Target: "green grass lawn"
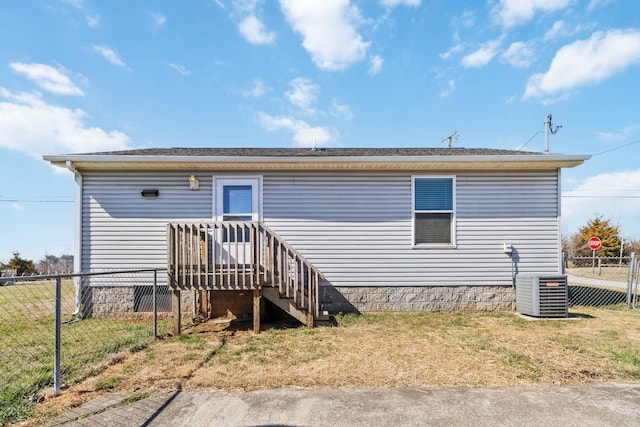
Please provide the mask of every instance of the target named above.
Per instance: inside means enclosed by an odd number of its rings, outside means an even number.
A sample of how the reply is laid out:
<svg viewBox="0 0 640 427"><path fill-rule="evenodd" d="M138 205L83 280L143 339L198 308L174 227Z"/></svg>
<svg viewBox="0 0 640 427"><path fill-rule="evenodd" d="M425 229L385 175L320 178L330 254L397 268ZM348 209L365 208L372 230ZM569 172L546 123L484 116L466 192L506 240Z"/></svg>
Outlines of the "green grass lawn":
<svg viewBox="0 0 640 427"><path fill-rule="evenodd" d="M28 417L33 413L34 398L43 388L53 386L55 282L51 281L0 287L0 424L5 425ZM145 347L153 338L151 317L142 320L79 318L72 317L75 305L75 289L72 281L63 281L62 287L61 366L63 384L73 384L87 377L99 374L107 357L118 352L135 352ZM158 321L160 335L168 332L170 327L169 320Z"/></svg>

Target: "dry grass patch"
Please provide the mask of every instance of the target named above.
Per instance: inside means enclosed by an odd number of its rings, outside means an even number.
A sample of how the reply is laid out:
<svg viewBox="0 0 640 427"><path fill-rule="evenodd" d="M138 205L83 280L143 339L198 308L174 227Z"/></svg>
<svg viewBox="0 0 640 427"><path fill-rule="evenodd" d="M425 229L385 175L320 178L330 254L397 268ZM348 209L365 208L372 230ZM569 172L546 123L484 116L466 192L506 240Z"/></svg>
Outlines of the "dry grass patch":
<svg viewBox="0 0 640 427"><path fill-rule="evenodd" d="M590 265L583 267L571 267L566 269L566 273L577 276L598 279L620 281L625 282L628 280L629 270L629 265L624 265L620 267L615 265L609 265L598 268L597 262L595 268Z"/></svg>
<svg viewBox="0 0 640 427"><path fill-rule="evenodd" d="M40 413L57 411L66 404L74 405L106 391L170 389L248 390L289 387L314 388L354 387L363 388L398 387L492 387L517 385L568 384L598 381L640 381L640 313L628 310L596 310L583 308L571 311L583 317L573 321L526 321L511 313L393 313L337 316L337 327L267 329L258 335L224 325L208 323L197 326L179 337L161 340L105 369L99 375L71 388L58 398L49 399L38 407Z"/></svg>

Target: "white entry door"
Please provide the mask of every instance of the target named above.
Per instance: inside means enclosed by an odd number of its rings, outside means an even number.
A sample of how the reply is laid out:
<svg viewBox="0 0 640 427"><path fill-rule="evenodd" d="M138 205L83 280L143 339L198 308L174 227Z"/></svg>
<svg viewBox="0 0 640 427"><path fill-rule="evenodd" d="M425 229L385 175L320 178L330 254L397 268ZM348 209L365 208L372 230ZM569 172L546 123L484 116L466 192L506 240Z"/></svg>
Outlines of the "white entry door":
<svg viewBox="0 0 640 427"><path fill-rule="evenodd" d="M215 221L229 222L240 221L260 221L260 178L215 178ZM251 262L250 258L252 245L251 239L252 233L248 230L230 229L219 233L216 240L220 242L216 250L216 255L225 264L245 264Z"/></svg>

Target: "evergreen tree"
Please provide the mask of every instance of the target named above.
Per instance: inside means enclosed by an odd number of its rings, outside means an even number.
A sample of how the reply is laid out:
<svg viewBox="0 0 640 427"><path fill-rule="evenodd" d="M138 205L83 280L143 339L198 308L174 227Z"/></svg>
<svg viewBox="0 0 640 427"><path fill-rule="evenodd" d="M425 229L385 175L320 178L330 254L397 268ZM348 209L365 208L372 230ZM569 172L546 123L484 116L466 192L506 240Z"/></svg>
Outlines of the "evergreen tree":
<svg viewBox="0 0 640 427"><path fill-rule="evenodd" d="M592 255L592 250L588 244L589 239L593 237L599 237L602 243L601 248L596 251L596 256L611 257L616 257L620 255L621 239L619 227L612 225L610 220L605 219L601 216L588 221L587 225L581 227L577 233L572 237L570 247L573 257L587 257Z"/></svg>
<svg viewBox="0 0 640 427"><path fill-rule="evenodd" d="M19 252L13 252L13 256L7 264L0 264L0 269L13 269L17 270L17 276L25 275L29 275L37 273L37 271L33 261L31 260L21 258Z"/></svg>

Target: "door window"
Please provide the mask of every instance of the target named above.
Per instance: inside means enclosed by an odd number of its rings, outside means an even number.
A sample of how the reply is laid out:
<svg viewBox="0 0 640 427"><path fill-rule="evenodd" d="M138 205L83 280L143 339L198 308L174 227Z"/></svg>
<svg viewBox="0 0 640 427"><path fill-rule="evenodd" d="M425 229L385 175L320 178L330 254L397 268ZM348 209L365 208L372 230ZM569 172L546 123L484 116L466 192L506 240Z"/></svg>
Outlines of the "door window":
<svg viewBox="0 0 640 427"><path fill-rule="evenodd" d="M259 202L260 178L216 178L216 210L215 214L217 221L252 221L259 220ZM225 228L222 238L224 242L248 242L250 238L250 230L246 227L242 233L241 228L231 228L228 232Z"/></svg>

